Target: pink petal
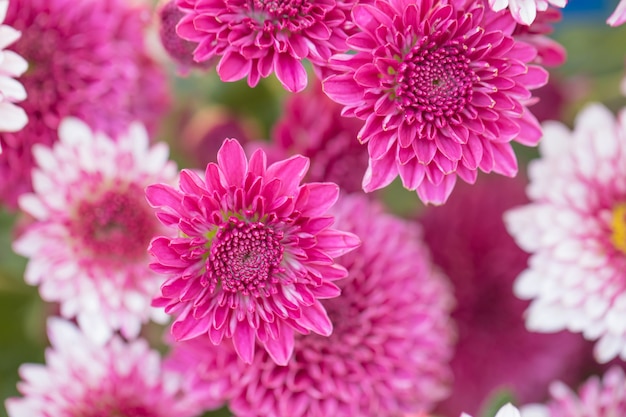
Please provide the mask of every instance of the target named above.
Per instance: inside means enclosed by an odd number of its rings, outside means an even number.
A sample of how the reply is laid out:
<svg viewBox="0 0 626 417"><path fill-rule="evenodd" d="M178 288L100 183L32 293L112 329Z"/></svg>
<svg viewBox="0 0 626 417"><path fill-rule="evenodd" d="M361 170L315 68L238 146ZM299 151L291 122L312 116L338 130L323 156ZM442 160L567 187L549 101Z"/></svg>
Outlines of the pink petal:
<svg viewBox="0 0 626 417"><path fill-rule="evenodd" d="M217 160L221 171L224 175L227 184L233 186L241 187L248 169L248 162L244 151L240 143L234 139L226 139L217 154Z"/></svg>
<svg viewBox="0 0 626 417"><path fill-rule="evenodd" d="M263 345L270 356L278 365L285 366L289 361L292 355L294 346L294 337L293 330L285 325L281 325L279 328L280 334L277 339L270 337L268 339Z"/></svg>
<svg viewBox="0 0 626 417"><path fill-rule="evenodd" d="M243 56L235 52L230 51L225 53L217 66L216 70L222 81L227 82L237 81L244 78L250 73L252 65L252 60L244 58Z"/></svg>
<svg viewBox="0 0 626 417"><path fill-rule="evenodd" d="M307 74L305 69L301 62L287 54L277 53L274 58L274 68L278 79L287 90L291 92L301 92L307 85Z"/></svg>
<svg viewBox="0 0 626 417"><path fill-rule="evenodd" d="M255 344L255 336L254 329L245 321L243 322L238 322L233 337L233 344L238 355L246 364L251 364L254 356Z"/></svg>
<svg viewBox="0 0 626 417"><path fill-rule="evenodd" d="M346 105L359 104L362 102L363 94L363 88L356 82L351 74L342 74L340 75L333 75L327 78L323 82L323 90L332 100L338 103Z"/></svg>

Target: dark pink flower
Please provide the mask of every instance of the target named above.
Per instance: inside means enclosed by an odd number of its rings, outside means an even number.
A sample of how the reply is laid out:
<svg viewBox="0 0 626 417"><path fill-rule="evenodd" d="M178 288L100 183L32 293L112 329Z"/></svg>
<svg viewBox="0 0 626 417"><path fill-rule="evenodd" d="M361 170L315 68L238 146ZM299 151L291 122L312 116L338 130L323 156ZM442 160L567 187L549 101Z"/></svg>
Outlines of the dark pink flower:
<svg viewBox="0 0 626 417"><path fill-rule="evenodd" d="M273 71L286 89L292 92L302 91L307 85L307 75L301 60L306 58L318 65L324 65L333 53L346 51L346 18L353 1L337 0L177 0L177 4L186 14L178 26L177 32L183 38L198 44L194 52L194 60L201 62L220 56L217 72L223 81L236 81L247 77L249 86L255 87L260 79L268 77Z"/></svg>
<svg viewBox="0 0 626 417"><path fill-rule="evenodd" d="M162 46L170 57L178 64L180 72L184 74L189 71L192 67L198 67L203 68L208 66L208 63L201 64L193 60L193 54L196 44L187 40L180 38L176 32L176 27L181 19L186 14L176 6L176 0L162 0L159 4L157 11L159 26L159 36Z"/></svg>
<svg viewBox="0 0 626 417"><path fill-rule="evenodd" d="M328 99L318 84L314 88L288 98L281 118L274 127L273 136L273 147L275 153L287 155L300 154L311 158L311 165L307 177L311 181L328 181L336 183L346 192L360 191L363 175L367 167L368 156L366 147L360 144L356 138L360 127L359 121L341 116L341 106Z"/></svg>
<svg viewBox="0 0 626 417"><path fill-rule="evenodd" d="M23 397L7 399L5 404L9 417L111 417L115 416L136 417L192 417L198 414L198 406L183 393L181 374L163 369L159 353L149 347L145 340L140 339L127 343L117 336L103 346L94 342L84 335L72 323L56 318L51 318L48 323L48 336L52 346L46 352L46 364L25 364L20 367L21 382L17 386Z"/></svg>
<svg viewBox="0 0 626 417"><path fill-rule="evenodd" d="M458 177L471 184L475 181L478 170L512 176L517 173L517 161L510 142L515 141L527 145L535 145L541 136L540 126L524 104L531 96L529 90L545 84L548 74L540 67L527 64L537 56L535 48L513 39L516 22L504 13L496 14L479 2L469 2L463 7L437 0L426 0L416 3L409 0L378 0L373 4L358 4L352 12L355 24L363 31L351 36L346 42L357 53L336 55L331 61L336 73L324 80L324 91L334 100L344 105L343 115L365 120L359 135L360 142L367 143L370 157L369 166L364 179L364 190L369 192L386 186L399 175L405 188L416 190L423 202L444 203L451 192Z"/></svg>
<svg viewBox="0 0 626 417"><path fill-rule="evenodd" d="M454 375L454 384L450 397L438 406L439 414L458 417L462 410L474 415L500 390L506 390L520 403L543 400L550 384L556 378L572 382L582 375L584 365L592 363L590 345L577 335L565 332L548 335L526 331L523 314L529 303L515 297L513 290L514 280L527 265L528 255L518 247L506 231L502 217L505 210L528 201L524 194L525 181L498 177L481 177L475 186L463 184L443 207L427 207L420 220L424 229L424 238L432 253L434 263L442 268L454 285L457 305L452 315L458 327L458 343L451 364Z"/></svg>
<svg viewBox="0 0 626 417"><path fill-rule="evenodd" d="M19 133L0 133L0 141L5 152L0 158L0 200L12 207L16 206L17 196L31 190L32 146L37 143L49 146L56 141L58 125L64 117L74 116L86 122L92 129L103 132L112 137L117 137L134 121L141 121L150 131L154 131L168 105L167 81L164 72L148 55L144 44L143 33L149 18L148 10L144 7L130 6L126 0L101 1L97 0L11 0L5 22L22 32L22 36L11 48L29 62L29 70L20 78L29 96L21 104L29 118L29 123Z"/></svg>
<svg viewBox="0 0 626 417"><path fill-rule="evenodd" d="M190 364L185 375L195 381L194 386L199 390L204 379L205 397L211 397L216 381L222 381L231 412L238 417L288 416L293 417L391 417L410 412L430 411L436 402L447 395L450 378L448 363L452 352L453 332L449 316L453 301L448 283L432 265L422 242L418 225L389 215L362 195L353 194L340 200L334 208L339 226L363 237L362 247L340 258L348 270L348 277L338 283L343 292L340 297L322 301L336 329L329 337L317 335L297 335L293 355L284 366L279 366L264 352L256 355L251 365L246 365L235 357L231 343L224 343L218 347L209 346L208 341L183 350Z"/></svg>
<svg viewBox="0 0 626 417"><path fill-rule="evenodd" d="M334 218L326 213L337 199L338 187L331 183L300 184L308 168L308 158L297 156L267 166L265 153L259 149L248 161L240 144L236 140L228 139L218 153L217 164L209 163L203 179L194 171L183 170L180 175L180 190L161 184L147 187L147 196L151 205L157 208L157 216L165 225L179 227L181 234L179 238L159 237L152 241L149 250L156 259L152 269L170 276L161 289L162 296L154 301L154 305L165 307L166 312L177 315L171 331L176 340L186 340L207 333L214 344L219 344L224 337L232 338L238 353L246 363L253 360L256 338L277 363L284 364L291 358L295 332L307 334L311 331L327 336L332 332L332 326L319 299L338 297L339 289L332 281L345 277L348 272L333 259L357 247L360 240L354 235L331 228Z"/></svg>

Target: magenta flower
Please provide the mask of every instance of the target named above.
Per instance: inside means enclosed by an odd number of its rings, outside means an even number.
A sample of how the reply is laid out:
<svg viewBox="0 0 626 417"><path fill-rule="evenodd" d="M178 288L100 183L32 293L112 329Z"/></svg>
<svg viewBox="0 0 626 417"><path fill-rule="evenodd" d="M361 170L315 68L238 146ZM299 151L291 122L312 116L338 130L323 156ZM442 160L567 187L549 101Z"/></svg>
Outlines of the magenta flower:
<svg viewBox="0 0 626 417"><path fill-rule="evenodd" d="M4 49L20 38L20 32L10 26L2 24L4 22L9 4L9 0L0 0L0 132L14 132L20 130L26 125L28 119L26 114L22 108L14 104L26 98L26 92L21 83L14 79L23 74L27 68L27 63L23 58L14 52ZM2 152L1 141L0 143L0 153Z"/></svg>
<svg viewBox="0 0 626 417"><path fill-rule="evenodd" d="M29 63L29 70L19 78L29 95L21 104L30 119L28 125L18 133L0 133L0 141L5 152L0 158L0 200L10 207L15 207L20 194L31 191L32 147L36 142L49 146L56 142L59 123L64 117L73 116L86 122L92 129L101 131L112 137L116 137L125 131L132 122L139 121L145 124L149 131L154 131L169 103L166 77L161 68L148 56L142 37L150 16L145 7L130 6L127 0L102 1L98 0L11 0L5 22L22 32L22 37L11 47Z"/></svg>
<svg viewBox="0 0 626 417"><path fill-rule="evenodd" d="M525 43L516 41L511 35L516 26L514 21L487 9L479 1L460 7L439 1L377 0L374 5L360 4L353 8L354 23L363 31L350 37L347 43L357 54L339 54L331 60L337 73L324 80L324 89L331 99L345 105L343 115L360 118L365 122L358 136L361 143L367 143L370 159L363 185L366 192L384 187L399 175L405 187L415 191L424 202L444 203L454 187L457 176L470 183L476 181L477 169L512 176L517 172L517 163L510 141L516 141L528 145L536 145L541 133L538 123L526 108L525 103L531 96L529 90L545 84L548 75L541 67L525 64L535 58L536 50Z"/></svg>
<svg viewBox="0 0 626 417"><path fill-rule="evenodd" d="M562 8L566 6L568 0L488 0L489 5L493 11L498 12L507 8L507 6L514 19L520 24L529 26L534 22L539 12L544 12L551 6Z"/></svg>
<svg viewBox="0 0 626 417"><path fill-rule="evenodd" d="M38 285L43 300L61 303L61 315L67 318L76 318L80 326L92 339L104 342L118 329L127 338L137 337L142 323L150 317L158 319L160 311L150 307L151 299L157 294L161 279L148 268L150 259L147 248L152 237L168 232L155 217L144 196L143 190L149 184L157 182L173 182L176 175L176 166L167 160L168 148L162 143L149 148L147 132L141 125L132 125L128 132L114 141L100 133L93 133L87 125L77 119L68 118L61 123L58 142L51 148L36 144L33 149L36 165L33 174L34 193L26 193L19 198L20 207L35 219L12 245L17 253L30 258L25 273L25 281L32 285Z"/></svg>
<svg viewBox="0 0 626 417"><path fill-rule="evenodd" d="M626 0L620 0L620 2L612 14L607 20L607 24L614 27L618 26L626 22Z"/></svg>
<svg viewBox="0 0 626 417"><path fill-rule="evenodd" d="M202 68L207 67L209 63L203 63L201 64L193 60L193 54L196 44L180 38L176 32L176 26L185 14L176 4L176 0L160 0L157 11L159 26L159 37L162 45L167 53L178 65L179 70L184 76L192 67L198 67Z"/></svg>
<svg viewBox="0 0 626 417"><path fill-rule="evenodd" d="M626 309L626 108L621 111L618 120L602 105L594 104L585 108L577 117L573 133L558 122L544 123L544 136L540 145L541 157L529 165L530 184L526 191L532 203L508 211L505 215L507 229L522 249L532 254L527 268L518 276L514 289L519 298L532 300L526 313L526 326L531 330L548 333L563 330L582 333L587 340L596 340L595 354L597 361L606 362L618 356L626 360L626 323L623 319Z"/></svg>
<svg viewBox="0 0 626 417"><path fill-rule="evenodd" d="M502 218L505 210L528 201L524 194L525 181L518 177L514 179L482 176L474 186L464 184L458 188L445 205L438 207L427 207L420 217L424 232L424 240L431 250L433 261L450 279L455 289L456 307L452 314L458 329L458 340L454 356L450 363L454 376L451 395L436 407L439 415L456 416L463 411L476 415L499 390L506 390L522 403L543 400L550 384L556 378L571 383L578 381L585 371L583 366L592 362L590 345L580 336L567 332L556 334L539 334L526 331L523 314L529 303L515 297L513 290L514 279L527 267L528 255L518 247L506 231Z"/></svg>
<svg viewBox="0 0 626 417"><path fill-rule="evenodd" d="M360 191L362 179L367 167L367 149L357 141L356 137L361 125L357 120L341 117L341 107L327 98L319 84L302 93L288 97L281 118L274 127L273 136L273 153L284 155L301 154L312 159L307 178L311 181L330 181L338 184L343 191L350 192Z"/></svg>
<svg viewBox="0 0 626 417"><path fill-rule="evenodd" d="M224 393L231 411L238 417L286 416L293 417L389 417L411 412L431 411L435 403L447 395L450 378L448 363L452 352L453 332L449 316L453 303L450 287L439 272L432 267L427 252L420 239L419 226L384 213L382 209L360 194L341 198L333 210L339 226L364 238L361 247L341 258L348 271L348 277L338 283L342 290L341 297L321 301L335 327L330 337L315 335L297 335L293 355L283 366L278 366L265 351L255 355L251 366L236 360L230 342L213 348L208 341L199 341L195 349L184 349L190 365L184 375L196 381L194 386L200 388L202 379L206 381L205 396L210 397L214 380L226 381Z"/></svg>
<svg viewBox="0 0 626 417"><path fill-rule="evenodd" d="M332 281L345 277L347 272L332 259L358 247L359 239L352 234L332 229L333 216L325 214L337 199L338 187L331 183L300 184L308 168L308 159L299 155L267 166L265 153L259 149L248 161L240 144L236 140L228 139L218 152L217 164L211 163L207 166L204 179L193 171L183 170L180 175L180 190L161 184L148 187L147 196L150 204L156 208L158 217L165 225L178 227L182 235L176 238L160 237L152 241L149 250L155 257L154 270L170 276L161 289L162 296L154 301L154 305L164 307L166 312L177 315L171 330L176 340L190 339L206 333L217 346L224 337L233 339L238 354L249 364L253 358L257 338L277 363L284 364L291 358L295 332L308 334L310 330L328 337L333 328L319 299L338 297L339 289Z"/></svg>
<svg viewBox="0 0 626 417"><path fill-rule="evenodd" d="M273 72L285 88L292 92L302 91L307 85L307 73L301 61L306 58L318 65L324 65L333 53L346 51L347 17L353 0L286 0L276 1L254 0L177 0L177 4L186 14L176 30L181 37L199 44L194 52L194 59L200 63L219 56L217 71L222 81L236 81L247 77L250 87L256 86L260 79L267 77Z"/></svg>
<svg viewBox="0 0 626 417"><path fill-rule="evenodd" d="M5 404L9 417L32 417L36 416L67 417L139 416L144 417L192 417L198 414L197 406L184 395L181 389L182 379L180 375L162 369L159 353L150 349L146 341L142 339L127 343L117 336L112 339L104 346L95 343L79 331L72 323L52 317L48 322L48 336L52 347L46 351L46 365L36 364L25 364L20 367L21 381L17 387L24 397L7 399Z"/></svg>
<svg viewBox="0 0 626 417"><path fill-rule="evenodd" d="M575 392L562 382L554 382L550 388L551 398L545 406L532 404L532 414L524 412L523 416L534 417L610 417L626 415L626 377L622 368L614 364L602 377L592 376Z"/></svg>

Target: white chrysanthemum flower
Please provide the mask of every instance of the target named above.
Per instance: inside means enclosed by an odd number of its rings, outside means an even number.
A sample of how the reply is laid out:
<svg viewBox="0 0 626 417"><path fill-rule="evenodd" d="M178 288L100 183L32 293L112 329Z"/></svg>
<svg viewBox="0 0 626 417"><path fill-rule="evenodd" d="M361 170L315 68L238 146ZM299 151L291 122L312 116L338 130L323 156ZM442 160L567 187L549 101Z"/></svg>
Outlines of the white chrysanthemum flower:
<svg viewBox="0 0 626 417"><path fill-rule="evenodd" d="M150 306L152 298L157 295L162 279L149 269L150 258L147 252L148 243L155 235L172 234L160 224L145 199L144 188L153 183L174 182L177 173L175 163L168 161L168 147L163 142L150 147L146 130L139 124L133 124L126 134L113 140L103 134L92 132L86 124L76 118L66 118L60 125L59 134L60 140L51 148L36 144L33 150L37 167L33 172L33 192L21 196L19 202L21 208L36 219L13 244L15 252L30 259L25 272L25 280L32 285L38 285L43 300L61 303L61 315L67 318L76 318L81 328L97 341L105 342L114 331L120 330L125 337L132 338L138 335L141 325L150 317L165 316Z"/></svg>
<svg viewBox="0 0 626 417"><path fill-rule="evenodd" d="M26 92L22 84L14 79L26 71L28 65L24 59L13 51L4 49L20 38L21 33L10 26L3 24L9 5L9 0L0 0L0 131L9 132L14 132L23 128L27 122L27 116L23 109L14 104L26 98Z"/></svg>
<svg viewBox="0 0 626 417"><path fill-rule="evenodd" d="M101 417L105 416L178 417L193 417L200 411L194 398L182 390L183 376L172 370L162 368L160 354L149 347L145 340L140 339L127 343L116 335L106 345L100 346L81 333L75 325L58 318L51 318L48 322L48 335L52 346L46 352L46 364L23 364L19 370L22 380L17 386L23 397L8 398L5 403L8 417Z"/></svg>
<svg viewBox="0 0 626 417"><path fill-rule="evenodd" d="M581 332L589 340L596 340L595 355L600 362L606 362L618 356L626 360L626 248L626 109L622 110L617 121L607 109L597 103L584 109L577 118L574 131L570 131L560 123L553 122L544 125L544 137L540 145L541 158L530 163L529 168L530 185L526 191L532 203L505 213L505 223L521 248L532 254L528 268L517 278L514 291L521 298L533 300L527 312L527 326L531 331L554 332L566 329L573 332Z"/></svg>

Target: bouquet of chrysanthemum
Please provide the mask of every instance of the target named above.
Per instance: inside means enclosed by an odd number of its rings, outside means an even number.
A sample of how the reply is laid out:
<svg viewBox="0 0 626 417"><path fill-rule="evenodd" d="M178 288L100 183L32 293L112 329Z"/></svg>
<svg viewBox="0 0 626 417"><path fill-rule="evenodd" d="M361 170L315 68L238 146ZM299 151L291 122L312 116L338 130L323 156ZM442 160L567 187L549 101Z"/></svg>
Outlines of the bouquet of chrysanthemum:
<svg viewBox="0 0 626 417"><path fill-rule="evenodd" d="M0 0L0 244L6 245L0 253L0 389L7 417L459 417L626 417L626 152L626 109L623 43L626 1L602 10L601 29L569 26L565 0Z"/></svg>

